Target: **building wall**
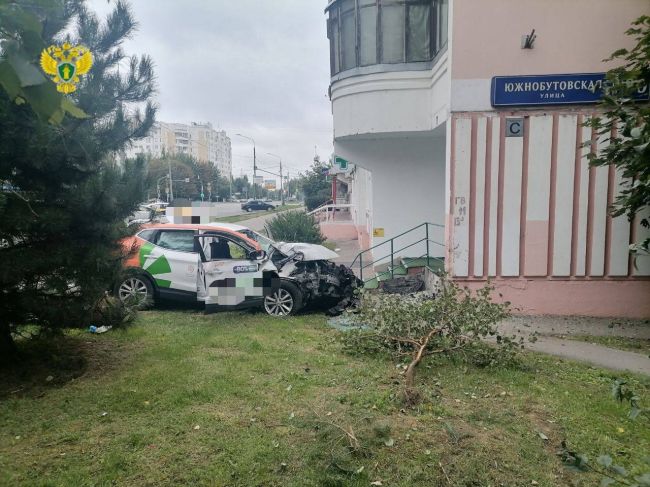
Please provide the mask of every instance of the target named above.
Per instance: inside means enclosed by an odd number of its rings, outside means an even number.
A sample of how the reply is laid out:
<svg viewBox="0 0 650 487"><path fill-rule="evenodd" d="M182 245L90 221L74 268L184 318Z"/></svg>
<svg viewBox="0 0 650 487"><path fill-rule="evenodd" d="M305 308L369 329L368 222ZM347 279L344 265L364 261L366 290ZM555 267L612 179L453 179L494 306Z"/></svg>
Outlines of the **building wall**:
<svg viewBox="0 0 650 487"><path fill-rule="evenodd" d="M645 304L650 293L650 257L640 257L634 263L629 254L629 244L648 235L648 230L641 227L638 221L630 223L625 216L613 218L606 211L621 189L622 177L613 167L588 168L587 153L602 151L608 142L603 138L598 141L592 130L582 125L593 112L581 110L554 110L550 112L514 112L455 114L452 119L451 176L448 268L452 275L463 280L482 280L495 277L497 283L512 290L534 280L537 286L551 286L556 302L546 302L546 309L532 303L541 297L531 292L518 295L517 304L528 311L555 312L562 308L573 309L574 314L613 315L632 312L650 316L650 303L634 308L622 309L623 297L633 291ZM524 137L505 137L505 116L525 116ZM620 280L634 281L636 285L621 287ZM583 142L593 140L589 147L582 147ZM581 281L585 286L577 287L571 283ZM514 288L511 279L521 281Z"/></svg>
<svg viewBox="0 0 650 487"><path fill-rule="evenodd" d="M597 107L525 107L515 111L492 108L489 96L492 76L603 72L615 65L601 61L618 48L632 46L632 40L624 34L633 20L650 10L650 0L493 0L489 2L474 0L454 0L452 7L452 36L450 58L452 116L449 127L447 218L448 268L452 275L471 286L481 286L490 277L504 297L525 313L579 314L609 316L650 316L650 259L642 257L633 262L627 246L648 233L637 223L609 216L607 210L620 188L622 177L612 168L589 168L586 153L602 151L607 140L598 140L584 124ZM505 137L505 118L511 116L525 116L524 137ZM537 36L533 49L521 49L521 36L535 28ZM595 140L588 148L582 148L582 142Z"/></svg>
<svg viewBox="0 0 650 487"><path fill-rule="evenodd" d="M359 186L371 184L371 192L365 191L366 201L371 200L371 206L368 210L370 217L363 217L361 207L356 209L359 225L371 223L369 245L378 245L403 232L426 222L444 225L445 211L445 142L444 131L440 130L426 135L403 137L398 136L367 139L350 139L335 141L335 150L337 154L355 162L356 166L370 171L371 175L352 190L360 193ZM423 244L397 253L397 255L420 256L426 251ZM431 232L430 238L439 242L444 243L444 228L439 228ZM413 242L413 235L395 242L395 250ZM389 252L390 247L387 245L374 253L376 259ZM383 229L384 237L373 237L372 229ZM438 249L431 248L434 254L443 255L444 249L441 245ZM363 200L364 196L358 195L359 199Z"/></svg>
<svg viewBox="0 0 650 487"><path fill-rule="evenodd" d="M452 0L452 52L450 64L452 111L490 110L490 84L492 76L601 72L613 67L613 63L606 64L601 61L617 49L632 46L632 40L624 34L633 20L650 11L650 0ZM533 49L521 49L521 36L530 33L534 28L537 36Z"/></svg>

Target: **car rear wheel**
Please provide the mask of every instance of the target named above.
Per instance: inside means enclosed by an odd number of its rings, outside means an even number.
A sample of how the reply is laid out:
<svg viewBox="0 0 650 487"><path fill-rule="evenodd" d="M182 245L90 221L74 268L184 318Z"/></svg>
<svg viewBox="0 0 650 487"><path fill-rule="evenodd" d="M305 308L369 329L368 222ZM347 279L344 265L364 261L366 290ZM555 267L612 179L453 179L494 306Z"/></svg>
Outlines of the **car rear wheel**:
<svg viewBox="0 0 650 487"><path fill-rule="evenodd" d="M272 294L264 298L264 309L268 315L278 317L290 316L298 312L302 306L302 293L297 286L290 282L282 281L279 288Z"/></svg>
<svg viewBox="0 0 650 487"><path fill-rule="evenodd" d="M149 307L153 304L154 291L153 286L150 281L146 277L139 275L128 275L122 279L115 289L115 293L122 303L129 306L133 306L139 309L145 309Z"/></svg>
<svg viewBox="0 0 650 487"><path fill-rule="evenodd" d="M247 212L252 212L252 208L249 207L247 208L246 209Z"/></svg>

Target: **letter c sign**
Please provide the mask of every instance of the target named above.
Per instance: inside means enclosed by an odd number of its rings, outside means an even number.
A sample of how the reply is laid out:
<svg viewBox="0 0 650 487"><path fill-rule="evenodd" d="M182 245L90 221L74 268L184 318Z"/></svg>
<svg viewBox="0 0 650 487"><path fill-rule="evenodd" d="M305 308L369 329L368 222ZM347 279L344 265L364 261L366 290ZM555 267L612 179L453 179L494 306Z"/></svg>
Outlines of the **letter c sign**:
<svg viewBox="0 0 650 487"><path fill-rule="evenodd" d="M505 137L523 137L524 133L524 118L506 118Z"/></svg>

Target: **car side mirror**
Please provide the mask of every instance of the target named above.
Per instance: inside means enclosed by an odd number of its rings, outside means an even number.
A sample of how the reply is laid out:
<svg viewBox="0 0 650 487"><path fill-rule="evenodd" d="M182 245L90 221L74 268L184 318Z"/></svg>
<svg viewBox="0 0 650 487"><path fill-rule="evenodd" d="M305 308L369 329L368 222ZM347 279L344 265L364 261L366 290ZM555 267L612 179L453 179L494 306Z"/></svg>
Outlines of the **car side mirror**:
<svg viewBox="0 0 650 487"><path fill-rule="evenodd" d="M264 260L267 256L267 255L266 251L262 250L257 250L249 253L249 260L254 260L259 261Z"/></svg>

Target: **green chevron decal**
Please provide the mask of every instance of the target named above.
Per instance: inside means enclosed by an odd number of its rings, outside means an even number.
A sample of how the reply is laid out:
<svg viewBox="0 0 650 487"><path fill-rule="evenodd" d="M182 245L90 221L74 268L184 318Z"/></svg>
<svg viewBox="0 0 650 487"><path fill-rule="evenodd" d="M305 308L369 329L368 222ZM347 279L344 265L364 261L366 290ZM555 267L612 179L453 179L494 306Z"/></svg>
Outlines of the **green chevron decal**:
<svg viewBox="0 0 650 487"><path fill-rule="evenodd" d="M150 266L145 269L152 275L166 274L171 272L171 268L166 256L162 255L156 259Z"/></svg>
<svg viewBox="0 0 650 487"><path fill-rule="evenodd" d="M141 246L139 253L139 259L140 267L144 267L147 258L150 254L154 248L154 245L150 243L146 243Z"/></svg>

